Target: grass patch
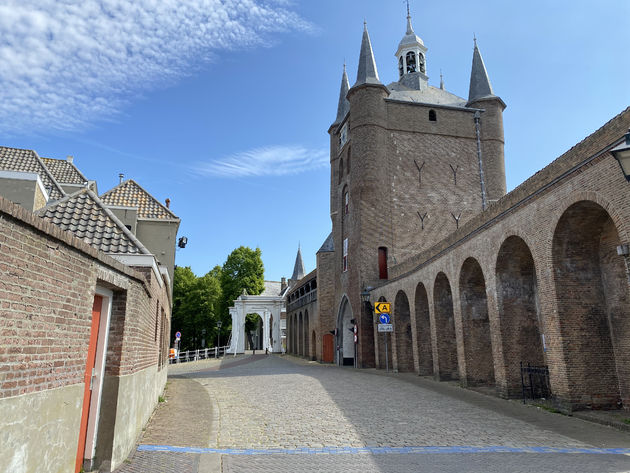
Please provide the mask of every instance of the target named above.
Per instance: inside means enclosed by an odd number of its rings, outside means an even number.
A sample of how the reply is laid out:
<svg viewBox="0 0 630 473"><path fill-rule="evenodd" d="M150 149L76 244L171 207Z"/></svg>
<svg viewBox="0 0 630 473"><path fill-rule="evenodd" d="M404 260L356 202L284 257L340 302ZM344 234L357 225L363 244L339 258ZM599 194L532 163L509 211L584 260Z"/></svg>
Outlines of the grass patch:
<svg viewBox="0 0 630 473"><path fill-rule="evenodd" d="M164 396L160 395L158 398L158 402L161 403L165 402L166 400Z"/></svg>
<svg viewBox="0 0 630 473"><path fill-rule="evenodd" d="M629 424L630 426L630 418L626 418L624 420L623 418L623 422L626 424Z"/></svg>

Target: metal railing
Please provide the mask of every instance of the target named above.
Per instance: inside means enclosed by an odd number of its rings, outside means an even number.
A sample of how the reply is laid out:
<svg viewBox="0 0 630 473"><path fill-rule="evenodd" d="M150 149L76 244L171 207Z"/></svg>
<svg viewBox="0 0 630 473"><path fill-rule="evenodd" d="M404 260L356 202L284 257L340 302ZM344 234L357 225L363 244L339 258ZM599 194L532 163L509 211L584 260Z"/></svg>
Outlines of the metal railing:
<svg viewBox="0 0 630 473"><path fill-rule="evenodd" d="M552 395L550 386L548 366L531 366L529 363L525 366L521 361L520 366L522 386L523 403L528 399L550 399Z"/></svg>
<svg viewBox="0 0 630 473"><path fill-rule="evenodd" d="M227 350L230 346L223 346L219 347L209 348L183 351L173 358L169 358L169 364L189 362L190 361L195 361L213 358L218 358L225 355Z"/></svg>
<svg viewBox="0 0 630 473"><path fill-rule="evenodd" d="M308 304L316 300L317 300L317 289L314 289L300 297L296 300L292 302L287 305L287 313L292 311L298 308Z"/></svg>

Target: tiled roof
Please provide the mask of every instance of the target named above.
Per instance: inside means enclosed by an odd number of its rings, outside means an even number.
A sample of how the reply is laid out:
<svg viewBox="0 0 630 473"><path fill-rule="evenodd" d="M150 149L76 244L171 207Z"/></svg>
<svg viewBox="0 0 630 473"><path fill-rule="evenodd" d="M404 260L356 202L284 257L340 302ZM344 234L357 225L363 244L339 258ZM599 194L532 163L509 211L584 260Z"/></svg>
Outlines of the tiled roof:
<svg viewBox="0 0 630 473"><path fill-rule="evenodd" d="M84 188L56 202L39 210L34 214L48 221L73 234L95 248L109 254L151 254L142 244L103 203L91 190Z"/></svg>
<svg viewBox="0 0 630 473"><path fill-rule="evenodd" d="M74 164L66 160L55 159L42 157L42 161L50 172L59 183L70 184L76 184L83 185L87 180L83 174L74 166Z"/></svg>
<svg viewBox="0 0 630 473"><path fill-rule="evenodd" d="M35 151L31 150L20 149L4 147L0 146L0 170L35 173L38 174L51 200L57 200L63 197L65 193L53 176L46 167Z"/></svg>
<svg viewBox="0 0 630 473"><path fill-rule="evenodd" d="M163 205L133 180L130 179L101 195L101 199L105 204L115 206L138 207L138 218L166 219L177 220L179 218Z"/></svg>

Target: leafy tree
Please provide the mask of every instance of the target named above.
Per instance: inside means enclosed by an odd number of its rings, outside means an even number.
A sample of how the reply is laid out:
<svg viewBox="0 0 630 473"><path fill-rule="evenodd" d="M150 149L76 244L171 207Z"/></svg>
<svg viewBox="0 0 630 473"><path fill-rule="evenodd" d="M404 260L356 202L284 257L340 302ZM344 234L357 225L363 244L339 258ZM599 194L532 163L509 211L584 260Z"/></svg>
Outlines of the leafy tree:
<svg viewBox="0 0 630 473"><path fill-rule="evenodd" d="M184 350L201 348L202 340L206 340L206 346L212 346L216 344L217 334L216 322L221 319L220 309L222 300L220 279L221 275L221 268L217 266L202 277L195 276L190 267L177 267L174 274L173 295L172 338L174 340L174 333L178 330L182 332L182 338L180 349Z"/></svg>

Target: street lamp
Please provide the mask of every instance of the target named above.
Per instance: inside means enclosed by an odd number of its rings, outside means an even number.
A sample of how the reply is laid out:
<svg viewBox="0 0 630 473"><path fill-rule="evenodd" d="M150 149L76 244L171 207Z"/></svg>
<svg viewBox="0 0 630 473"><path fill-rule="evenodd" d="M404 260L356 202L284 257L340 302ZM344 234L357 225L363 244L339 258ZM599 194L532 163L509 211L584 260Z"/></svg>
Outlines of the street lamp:
<svg viewBox="0 0 630 473"><path fill-rule="evenodd" d="M365 287L361 293L360 292L361 300L365 303L367 303L370 307L371 309L371 305L370 301L371 297L370 291L374 288L370 287Z"/></svg>
<svg viewBox="0 0 630 473"><path fill-rule="evenodd" d="M220 330L222 325L222 321L220 320L218 320L216 324L218 330L217 331L217 347L221 346L220 345Z"/></svg>
<svg viewBox="0 0 630 473"><path fill-rule="evenodd" d="M623 173L627 181L630 181L630 129L625 135L625 141L616 147L611 150L611 152L615 158L619 163Z"/></svg>

